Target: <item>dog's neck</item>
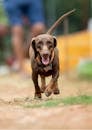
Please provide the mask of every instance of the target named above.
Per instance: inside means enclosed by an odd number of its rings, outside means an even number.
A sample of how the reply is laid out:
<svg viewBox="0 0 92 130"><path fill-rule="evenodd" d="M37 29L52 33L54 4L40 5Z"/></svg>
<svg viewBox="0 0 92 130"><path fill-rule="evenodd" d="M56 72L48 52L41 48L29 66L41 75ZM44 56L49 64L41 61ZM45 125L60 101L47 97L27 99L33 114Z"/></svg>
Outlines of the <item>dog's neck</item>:
<svg viewBox="0 0 92 130"><path fill-rule="evenodd" d="M52 64L54 57L54 50L52 53L51 59L49 64L47 65L42 64L42 62L41 62L39 54L37 55L36 60L39 67L43 68L45 72L50 71L48 70L52 70Z"/></svg>

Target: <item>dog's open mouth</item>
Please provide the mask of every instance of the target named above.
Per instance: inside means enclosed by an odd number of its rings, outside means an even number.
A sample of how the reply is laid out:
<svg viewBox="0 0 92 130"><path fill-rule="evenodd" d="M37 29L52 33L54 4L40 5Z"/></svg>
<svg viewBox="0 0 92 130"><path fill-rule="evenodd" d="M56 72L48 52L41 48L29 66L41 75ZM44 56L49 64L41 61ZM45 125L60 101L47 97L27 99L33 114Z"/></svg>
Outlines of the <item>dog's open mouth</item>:
<svg viewBox="0 0 92 130"><path fill-rule="evenodd" d="M49 56L42 56L42 62L44 65L48 65L50 61L50 60Z"/></svg>

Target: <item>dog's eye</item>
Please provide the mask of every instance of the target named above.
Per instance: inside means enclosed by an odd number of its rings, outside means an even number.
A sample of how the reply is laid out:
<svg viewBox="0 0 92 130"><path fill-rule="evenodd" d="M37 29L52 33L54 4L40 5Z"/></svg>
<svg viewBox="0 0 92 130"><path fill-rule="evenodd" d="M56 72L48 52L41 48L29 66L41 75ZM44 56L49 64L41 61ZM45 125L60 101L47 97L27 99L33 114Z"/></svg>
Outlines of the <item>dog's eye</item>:
<svg viewBox="0 0 92 130"><path fill-rule="evenodd" d="M48 44L49 49L53 47L52 42L51 41L47 41L47 46Z"/></svg>
<svg viewBox="0 0 92 130"><path fill-rule="evenodd" d="M48 46L49 44L53 44L52 43L51 41L47 41Z"/></svg>
<svg viewBox="0 0 92 130"><path fill-rule="evenodd" d="M40 49L41 49L41 45L37 45L37 48Z"/></svg>
<svg viewBox="0 0 92 130"><path fill-rule="evenodd" d="M50 49L53 47L50 43L49 48Z"/></svg>

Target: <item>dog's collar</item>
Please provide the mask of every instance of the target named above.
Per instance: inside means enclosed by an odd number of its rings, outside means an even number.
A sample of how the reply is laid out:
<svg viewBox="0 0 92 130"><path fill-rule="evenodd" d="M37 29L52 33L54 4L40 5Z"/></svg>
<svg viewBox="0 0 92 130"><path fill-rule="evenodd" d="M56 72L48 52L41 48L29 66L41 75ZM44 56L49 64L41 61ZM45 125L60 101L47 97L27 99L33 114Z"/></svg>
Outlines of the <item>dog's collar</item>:
<svg viewBox="0 0 92 130"><path fill-rule="evenodd" d="M52 56L49 64L45 66L46 65L42 64L41 60L40 62L40 58L39 54L36 58L37 63L39 67L44 69L45 73L46 72L50 70L52 70L52 62L54 58L54 50L52 53Z"/></svg>

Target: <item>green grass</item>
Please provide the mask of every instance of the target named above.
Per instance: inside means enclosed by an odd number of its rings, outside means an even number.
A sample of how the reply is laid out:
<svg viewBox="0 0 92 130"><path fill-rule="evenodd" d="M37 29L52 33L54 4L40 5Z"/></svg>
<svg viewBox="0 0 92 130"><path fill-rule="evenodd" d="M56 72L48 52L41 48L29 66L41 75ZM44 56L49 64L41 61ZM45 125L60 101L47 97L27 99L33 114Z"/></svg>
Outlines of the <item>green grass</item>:
<svg viewBox="0 0 92 130"><path fill-rule="evenodd" d="M64 105L68 105L81 104L92 104L92 96L82 95L83 96L72 97L66 98L61 101L64 103Z"/></svg>
<svg viewBox="0 0 92 130"><path fill-rule="evenodd" d="M69 97L61 99L52 99L45 101L42 100L42 101L34 103L29 103L25 105L24 106L24 107L31 108L40 108L45 107L43 108L51 107L55 107L59 106L68 105L83 104L87 104L85 105L90 104L92 104L92 96L82 95L83 96Z"/></svg>
<svg viewBox="0 0 92 130"><path fill-rule="evenodd" d="M25 105L25 107L32 108L46 107L53 107L57 106L62 103L61 100L60 98L60 100L58 99L52 100L54 99L52 99L45 101L43 100L39 101L41 102L37 101L34 103L29 103Z"/></svg>

